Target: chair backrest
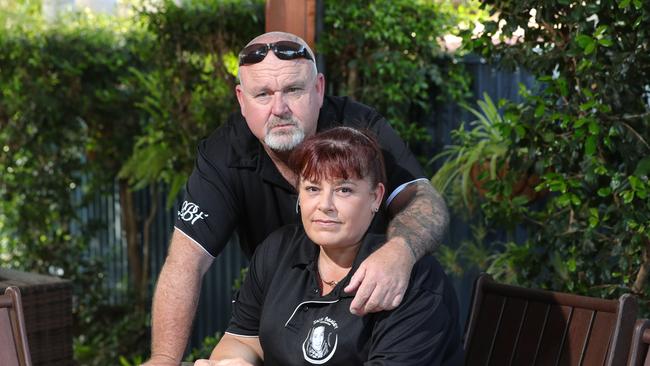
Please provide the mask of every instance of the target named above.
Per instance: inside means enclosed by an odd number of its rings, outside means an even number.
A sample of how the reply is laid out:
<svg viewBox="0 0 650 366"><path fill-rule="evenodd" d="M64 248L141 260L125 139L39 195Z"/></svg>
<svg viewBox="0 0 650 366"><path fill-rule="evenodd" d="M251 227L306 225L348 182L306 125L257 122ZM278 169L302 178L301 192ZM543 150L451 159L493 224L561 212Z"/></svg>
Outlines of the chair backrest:
<svg viewBox="0 0 650 366"><path fill-rule="evenodd" d="M626 364L637 311L636 298L630 295L623 295L617 301L506 285L494 282L489 275L483 274L476 280L473 297L472 306L466 326L465 341L466 365L538 365L549 366L598 365L617 366Z"/></svg>
<svg viewBox="0 0 650 366"><path fill-rule="evenodd" d="M10 286L5 290L4 295L0 295L0 365L7 366L32 366L27 340L20 292L17 287Z"/></svg>
<svg viewBox="0 0 650 366"><path fill-rule="evenodd" d="M650 366L650 355L648 351L650 343L650 320L646 319L639 319L636 323L630 349L630 354L628 364L630 366Z"/></svg>

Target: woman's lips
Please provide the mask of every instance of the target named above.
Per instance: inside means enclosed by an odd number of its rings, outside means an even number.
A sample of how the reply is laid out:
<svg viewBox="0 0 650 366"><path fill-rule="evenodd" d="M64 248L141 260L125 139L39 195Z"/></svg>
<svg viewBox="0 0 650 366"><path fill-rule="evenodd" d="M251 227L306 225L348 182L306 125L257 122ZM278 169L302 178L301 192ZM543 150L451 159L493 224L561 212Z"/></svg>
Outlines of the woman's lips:
<svg viewBox="0 0 650 366"><path fill-rule="evenodd" d="M332 220L326 220L314 219L316 220L312 220L312 223L323 226L333 226L341 224L341 222L340 221Z"/></svg>

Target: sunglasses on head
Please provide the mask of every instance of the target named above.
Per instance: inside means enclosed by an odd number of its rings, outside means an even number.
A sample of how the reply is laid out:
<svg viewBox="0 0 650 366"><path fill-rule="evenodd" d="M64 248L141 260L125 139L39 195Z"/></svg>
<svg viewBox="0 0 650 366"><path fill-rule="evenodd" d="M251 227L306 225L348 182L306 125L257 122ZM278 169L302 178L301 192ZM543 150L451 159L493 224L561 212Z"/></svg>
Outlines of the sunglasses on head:
<svg viewBox="0 0 650 366"><path fill-rule="evenodd" d="M258 63L265 59L270 49L280 60L291 60L299 58L302 58L313 61L313 59L306 47L298 43L290 41L278 41L278 42L266 44L260 43L251 44L243 49L239 54L239 66Z"/></svg>

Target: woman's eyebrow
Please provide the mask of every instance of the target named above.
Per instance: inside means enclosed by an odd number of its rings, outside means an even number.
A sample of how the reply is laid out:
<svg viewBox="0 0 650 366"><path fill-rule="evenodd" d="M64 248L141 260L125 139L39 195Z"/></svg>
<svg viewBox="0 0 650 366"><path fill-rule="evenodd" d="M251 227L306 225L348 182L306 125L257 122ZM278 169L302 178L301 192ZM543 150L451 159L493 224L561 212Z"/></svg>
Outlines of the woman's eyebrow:
<svg viewBox="0 0 650 366"><path fill-rule="evenodd" d="M338 184L346 184L355 185L357 184L353 181L349 179L338 179L340 180L333 181L333 183Z"/></svg>

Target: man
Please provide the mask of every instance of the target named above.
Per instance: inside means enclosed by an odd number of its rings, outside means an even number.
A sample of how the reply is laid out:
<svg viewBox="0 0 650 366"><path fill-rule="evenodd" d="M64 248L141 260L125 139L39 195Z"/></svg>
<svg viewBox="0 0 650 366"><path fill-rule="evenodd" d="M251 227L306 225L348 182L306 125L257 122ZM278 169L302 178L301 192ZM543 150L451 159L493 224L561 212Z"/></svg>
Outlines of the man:
<svg viewBox="0 0 650 366"><path fill-rule="evenodd" d="M147 365L178 365L186 345L198 300L202 277L234 231L238 232L242 249L249 257L266 236L279 227L299 220L296 210L295 176L286 165L287 154L306 137L324 129L342 124L373 130L382 145L388 173L387 210L392 217L388 227L388 241L363 262L344 291L351 293L357 292L349 310L358 315L393 309L401 302L414 263L438 244L449 220L446 207L441 197L430 185L413 156L383 118L372 109L344 98L324 97L325 84L324 76L317 72L313 53L302 39L294 35L280 32L270 32L253 39L239 54L239 84L236 91L241 113L232 115L226 123L200 144L195 168L188 181L185 200L180 210L166 260L159 277L152 307L152 356Z"/></svg>

